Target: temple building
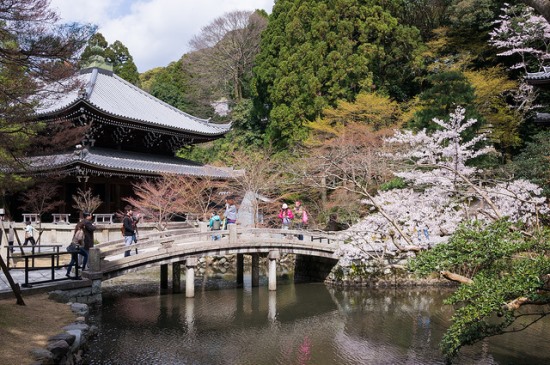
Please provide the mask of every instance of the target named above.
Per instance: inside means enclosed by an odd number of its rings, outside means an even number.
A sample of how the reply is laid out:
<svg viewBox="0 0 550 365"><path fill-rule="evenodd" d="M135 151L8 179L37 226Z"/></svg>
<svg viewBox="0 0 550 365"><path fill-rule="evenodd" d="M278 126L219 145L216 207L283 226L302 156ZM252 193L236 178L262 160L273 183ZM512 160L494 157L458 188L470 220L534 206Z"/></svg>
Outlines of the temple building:
<svg viewBox="0 0 550 365"><path fill-rule="evenodd" d="M550 67L543 67L543 71L532 73L526 73L525 80L529 84L544 90L550 90ZM550 113L542 112L537 112L535 118L536 123L543 126L550 126Z"/></svg>
<svg viewBox="0 0 550 365"><path fill-rule="evenodd" d="M84 191L91 188L94 195L99 195L104 204L95 213L112 213L125 207L124 197L132 196L132 183L144 178L158 177L165 173L193 176L206 176L218 179L229 179L236 173L231 169L203 165L176 157L176 152L185 146L212 141L224 136L230 129L231 124L217 124L190 115L163 102L114 74L112 69L101 57L97 57L75 77L81 86L59 98L42 101L42 106L36 113L37 120L48 125L66 123L66 133L77 131L76 142L68 149L54 150L40 156L31 156L27 173L38 178L53 176L61 177L60 183L65 205L59 209L61 213L75 213L72 198L79 188Z"/></svg>

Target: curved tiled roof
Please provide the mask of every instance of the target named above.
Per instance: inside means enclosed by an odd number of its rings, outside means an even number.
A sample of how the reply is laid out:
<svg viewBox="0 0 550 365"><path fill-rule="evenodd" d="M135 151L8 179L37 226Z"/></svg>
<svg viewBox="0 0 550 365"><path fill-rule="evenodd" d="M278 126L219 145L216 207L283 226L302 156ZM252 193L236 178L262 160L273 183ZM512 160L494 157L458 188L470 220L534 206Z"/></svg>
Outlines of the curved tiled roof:
<svg viewBox="0 0 550 365"><path fill-rule="evenodd" d="M201 165L191 161L175 157L160 156L148 154L96 148L72 152L30 158L30 169L34 171L50 171L56 169L73 170L77 164L81 170L109 170L104 174L119 175L133 175L156 176L163 174L174 174L190 176L206 176L218 178L230 178L238 175L240 171L206 165Z"/></svg>
<svg viewBox="0 0 550 365"><path fill-rule="evenodd" d="M93 107L112 117L132 121L143 124L204 135L222 135L229 131L231 124L216 124L190 115L165 103L114 74L97 68L83 70L80 75L75 76L84 87L82 90L73 90L57 100L46 100L42 102L43 107L37 110L37 116L49 116L60 112L84 100Z"/></svg>
<svg viewBox="0 0 550 365"><path fill-rule="evenodd" d="M527 72L525 78L525 79L529 81L530 80L534 81L535 80L549 80L550 78L550 67L543 67L543 71L532 73Z"/></svg>

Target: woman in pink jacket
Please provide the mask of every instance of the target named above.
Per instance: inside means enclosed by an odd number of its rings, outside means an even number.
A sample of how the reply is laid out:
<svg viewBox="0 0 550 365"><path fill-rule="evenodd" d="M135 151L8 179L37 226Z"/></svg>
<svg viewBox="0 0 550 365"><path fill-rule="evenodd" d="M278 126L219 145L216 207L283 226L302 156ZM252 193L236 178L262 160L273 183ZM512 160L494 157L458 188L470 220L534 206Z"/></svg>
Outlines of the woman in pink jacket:
<svg viewBox="0 0 550 365"><path fill-rule="evenodd" d="M285 203L284 202L278 216L281 220L282 224L282 229L284 229L288 230L292 221L294 217L292 210L287 207L289 206Z"/></svg>

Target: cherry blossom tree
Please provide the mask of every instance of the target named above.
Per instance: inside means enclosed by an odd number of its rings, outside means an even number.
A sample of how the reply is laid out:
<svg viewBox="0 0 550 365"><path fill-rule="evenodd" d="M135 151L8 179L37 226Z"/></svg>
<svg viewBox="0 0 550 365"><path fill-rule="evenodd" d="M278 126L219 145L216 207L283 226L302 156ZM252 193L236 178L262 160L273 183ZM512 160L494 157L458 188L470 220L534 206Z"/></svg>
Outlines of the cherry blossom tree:
<svg viewBox="0 0 550 365"><path fill-rule="evenodd" d="M157 224L159 230L165 230L167 223L176 216L186 216L197 215L205 219L208 211L213 205L220 204L220 199L217 194L221 190L227 185L224 181L217 180L204 176L198 177L169 174L165 174L157 179L145 179L139 182L133 184L134 192L136 196L124 198L126 202L135 207L146 216L152 218Z"/></svg>
<svg viewBox="0 0 550 365"><path fill-rule="evenodd" d="M531 70L528 68L535 66L537 71L542 70L544 65L550 57L550 24L543 16L536 14L531 7L519 6L512 6L508 4L501 9L503 13L495 23L497 26L490 34L490 44L503 51L497 55L504 56L510 56L515 55L519 56L519 61L510 68L514 69L522 69L526 72Z"/></svg>
<svg viewBox="0 0 550 365"><path fill-rule="evenodd" d="M364 180L355 175L347 180L346 189L353 189L364 197L363 203L371 207L372 213L346 231L351 243L342 246L341 251L343 266L364 257L374 250L418 251L448 240L462 222L473 220L492 222L506 216L513 222L520 222L530 225L538 225L540 215L549 213L541 188L525 180L490 182L484 181L481 170L471 165L471 161L492 152L492 148L485 145L486 135L481 133L468 140L466 132L478 122L474 119L465 120L465 110L459 106L447 121L433 119L440 129L430 134L424 130L417 133L410 131L396 131L392 137L386 139L387 143L402 147L385 155L393 161L401 161L401 169L393 173L406 182L407 187L372 194L362 185Z"/></svg>
<svg viewBox="0 0 550 365"><path fill-rule="evenodd" d="M418 274L427 275L437 272L443 277L462 284L446 303L457 306L451 325L441 342L443 352L451 360L463 346L475 343L487 337L517 330L516 319L524 318L521 329L549 314L544 306L550 303L550 261L547 256L550 230L539 229L541 216L548 214L549 210L540 187L526 180L498 181L486 179L483 171L472 165L472 160L491 152L483 133L467 139L468 129L475 125L475 119L465 120L463 108L457 108L447 121L434 119L441 129L429 134L425 132L398 131L385 141L403 147L385 155L389 158L402 163L394 174L404 180L408 187L376 193L365 193L360 179L348 179L347 190L354 186L356 192L363 192L364 203L371 207L371 213L344 233L347 243L340 248L340 264L356 271L365 260L379 258L383 266L383 256L391 251L407 251L416 253L408 267ZM517 311L523 305L537 306L531 317ZM394 264L381 267L394 269L400 266Z"/></svg>

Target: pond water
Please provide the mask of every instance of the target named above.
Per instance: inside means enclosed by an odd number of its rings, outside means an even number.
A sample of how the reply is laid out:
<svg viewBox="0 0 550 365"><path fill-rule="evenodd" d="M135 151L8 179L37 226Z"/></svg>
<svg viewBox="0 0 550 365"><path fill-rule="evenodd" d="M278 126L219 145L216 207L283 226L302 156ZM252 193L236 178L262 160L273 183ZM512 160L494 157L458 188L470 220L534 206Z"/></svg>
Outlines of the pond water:
<svg viewBox="0 0 550 365"><path fill-rule="evenodd" d="M345 290L330 288L320 283L294 285L287 279L278 280L277 291L269 292L265 285L251 288L250 277L246 275L244 288L230 288L235 276L218 275L205 286L196 286L196 298L185 298L184 294L162 294L154 291L148 296L129 295L123 291L106 297L102 308L93 314L90 320L100 328L99 335L91 341L86 360L89 364L125 364L264 365L395 364L446 364L437 346L447 326L453 309L441 303L451 292L440 288L423 289ZM522 332L495 337L463 349L454 364L515 364L550 364L550 318L546 318Z"/></svg>

